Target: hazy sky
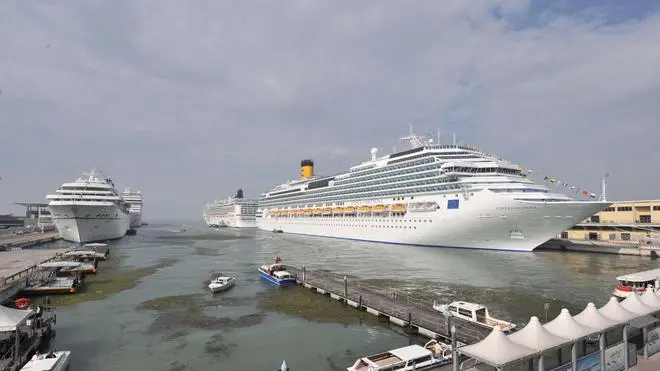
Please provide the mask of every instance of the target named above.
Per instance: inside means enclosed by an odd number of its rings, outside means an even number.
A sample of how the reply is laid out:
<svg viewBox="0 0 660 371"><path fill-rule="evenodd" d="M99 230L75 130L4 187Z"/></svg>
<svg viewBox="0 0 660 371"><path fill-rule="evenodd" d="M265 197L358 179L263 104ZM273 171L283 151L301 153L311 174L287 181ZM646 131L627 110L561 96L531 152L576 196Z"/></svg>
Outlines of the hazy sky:
<svg viewBox="0 0 660 371"><path fill-rule="evenodd" d="M458 139L530 168L597 192L602 174L611 172L608 193L611 199L660 198L660 1L539 1L511 0L355 1L265 0L261 1L95 0L40 1L4 0L0 8L0 212L22 212L11 203L20 200L40 201L64 182L72 181L89 166L98 166L122 189L127 186L144 191L146 218L200 218L205 201L231 195L241 186L248 197L257 195L288 179L298 177L300 159L314 158L317 173L331 174L368 159L371 146L389 153L399 137L407 134L410 121L420 134L456 133Z"/></svg>

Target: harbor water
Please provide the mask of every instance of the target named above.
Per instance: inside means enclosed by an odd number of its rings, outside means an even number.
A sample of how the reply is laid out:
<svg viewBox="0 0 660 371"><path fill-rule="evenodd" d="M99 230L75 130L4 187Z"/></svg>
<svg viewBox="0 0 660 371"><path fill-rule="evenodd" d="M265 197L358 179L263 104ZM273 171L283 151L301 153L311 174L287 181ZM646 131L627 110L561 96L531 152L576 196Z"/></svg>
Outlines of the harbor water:
<svg viewBox="0 0 660 371"><path fill-rule="evenodd" d="M531 314L545 320L544 303L550 303L550 319L565 306L575 315L590 301L600 306L610 298L616 275L658 267L658 262L641 257L561 252L518 253L403 246L281 234L252 230L210 229L204 225L152 225L139 229L138 234L112 243L110 260L99 274L91 279L86 294L52 298L58 309L55 348L73 350L71 371L142 370L151 369L174 371L215 369L230 370L277 370L284 359L292 370L341 370L349 366L356 358L425 340L406 335L402 329L378 322L376 318L299 287L277 287L258 278L257 267L280 256L286 264L326 270L359 277L372 284L432 301L466 300L486 304L495 316L525 324ZM210 280L221 273L238 277L236 287L224 293L210 294L206 286Z"/></svg>

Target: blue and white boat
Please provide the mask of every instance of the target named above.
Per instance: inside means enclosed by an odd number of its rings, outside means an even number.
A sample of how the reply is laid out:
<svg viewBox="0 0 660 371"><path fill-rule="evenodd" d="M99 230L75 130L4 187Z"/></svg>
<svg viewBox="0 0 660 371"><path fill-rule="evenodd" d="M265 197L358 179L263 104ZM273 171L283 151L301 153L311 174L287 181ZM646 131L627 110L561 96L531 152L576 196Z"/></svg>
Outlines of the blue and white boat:
<svg viewBox="0 0 660 371"><path fill-rule="evenodd" d="M260 276L265 279L271 282L281 286L286 285L296 284L296 278L294 275L287 271L287 267L282 263L280 258L278 257L273 264L266 264L259 267Z"/></svg>

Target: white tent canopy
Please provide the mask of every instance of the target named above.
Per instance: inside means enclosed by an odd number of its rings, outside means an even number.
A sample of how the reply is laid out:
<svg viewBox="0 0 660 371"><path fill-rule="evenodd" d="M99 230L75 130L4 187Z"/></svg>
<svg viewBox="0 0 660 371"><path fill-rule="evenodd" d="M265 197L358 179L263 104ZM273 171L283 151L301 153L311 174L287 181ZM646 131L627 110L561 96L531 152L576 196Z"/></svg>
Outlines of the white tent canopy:
<svg viewBox="0 0 660 371"><path fill-rule="evenodd" d="M574 340L580 339L588 336L594 333L598 332L598 330L578 323L569 313L568 309L563 308L557 317L543 326L547 331L553 334L567 339Z"/></svg>
<svg viewBox="0 0 660 371"><path fill-rule="evenodd" d="M607 304L600 308L598 311L606 317L621 322L626 322L640 315L631 312L622 307L615 297L611 297Z"/></svg>
<svg viewBox="0 0 660 371"><path fill-rule="evenodd" d="M3 306L0 306L0 332L15 331L17 326L23 323L32 312L30 309L26 310L20 310L7 307Z"/></svg>
<svg viewBox="0 0 660 371"><path fill-rule="evenodd" d="M599 312L594 303L589 302L582 312L574 316L575 321L582 325L590 327L600 331L608 329L617 325L621 323L621 322L604 316L603 314Z"/></svg>
<svg viewBox="0 0 660 371"><path fill-rule="evenodd" d="M653 289L648 289L641 295L640 299L643 303L657 310L660 310L660 297L655 293Z"/></svg>
<svg viewBox="0 0 660 371"><path fill-rule="evenodd" d="M537 351L513 342L504 334L498 326L495 326L490 334L486 338L479 342L474 344L465 346L458 349L460 353L477 360L496 366L501 366L520 359L534 355Z"/></svg>
<svg viewBox="0 0 660 371"><path fill-rule="evenodd" d="M640 296L632 292L626 299L621 302L621 306L625 309L633 313L641 315L645 315L656 311L655 309L645 304L640 300Z"/></svg>
<svg viewBox="0 0 660 371"><path fill-rule="evenodd" d="M538 352L542 352L546 350L552 349L570 342L571 340L549 333L542 325L537 317L533 316L525 327L518 331L507 336L509 340L517 344L534 349Z"/></svg>

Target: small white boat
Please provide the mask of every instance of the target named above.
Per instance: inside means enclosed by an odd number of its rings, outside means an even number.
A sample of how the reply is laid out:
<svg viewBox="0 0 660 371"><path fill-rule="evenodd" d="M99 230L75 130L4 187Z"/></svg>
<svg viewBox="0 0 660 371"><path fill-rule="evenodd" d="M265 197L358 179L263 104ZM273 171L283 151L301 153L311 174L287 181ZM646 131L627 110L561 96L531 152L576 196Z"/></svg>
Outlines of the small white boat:
<svg viewBox="0 0 660 371"><path fill-rule="evenodd" d="M486 307L480 304L461 301L453 302L447 305L438 304L434 300L433 307L434 309L439 311L446 315L450 315L475 323L491 328L492 328L498 325L503 332L511 332L516 326L514 323L498 319L491 317Z"/></svg>
<svg viewBox="0 0 660 371"><path fill-rule="evenodd" d="M57 351L46 354L35 354L30 361L29 360L19 371L63 371L67 369L70 359L71 351Z"/></svg>
<svg viewBox="0 0 660 371"><path fill-rule="evenodd" d="M650 287L656 292L660 286L660 269L654 269L645 271L628 274L616 277L617 283L614 290L613 295L619 298L624 299L628 297L633 291L641 295Z"/></svg>
<svg viewBox="0 0 660 371"><path fill-rule="evenodd" d="M215 293L225 291L229 289L235 285L235 277L226 277L218 277L211 281L208 287L212 293Z"/></svg>
<svg viewBox="0 0 660 371"><path fill-rule="evenodd" d="M377 371L381 370L394 371L425 370L435 368L441 365L451 363L452 359L451 351L451 347L446 344L431 340L422 347L418 345L412 345L392 350L356 360L352 366L347 368L347 371Z"/></svg>

